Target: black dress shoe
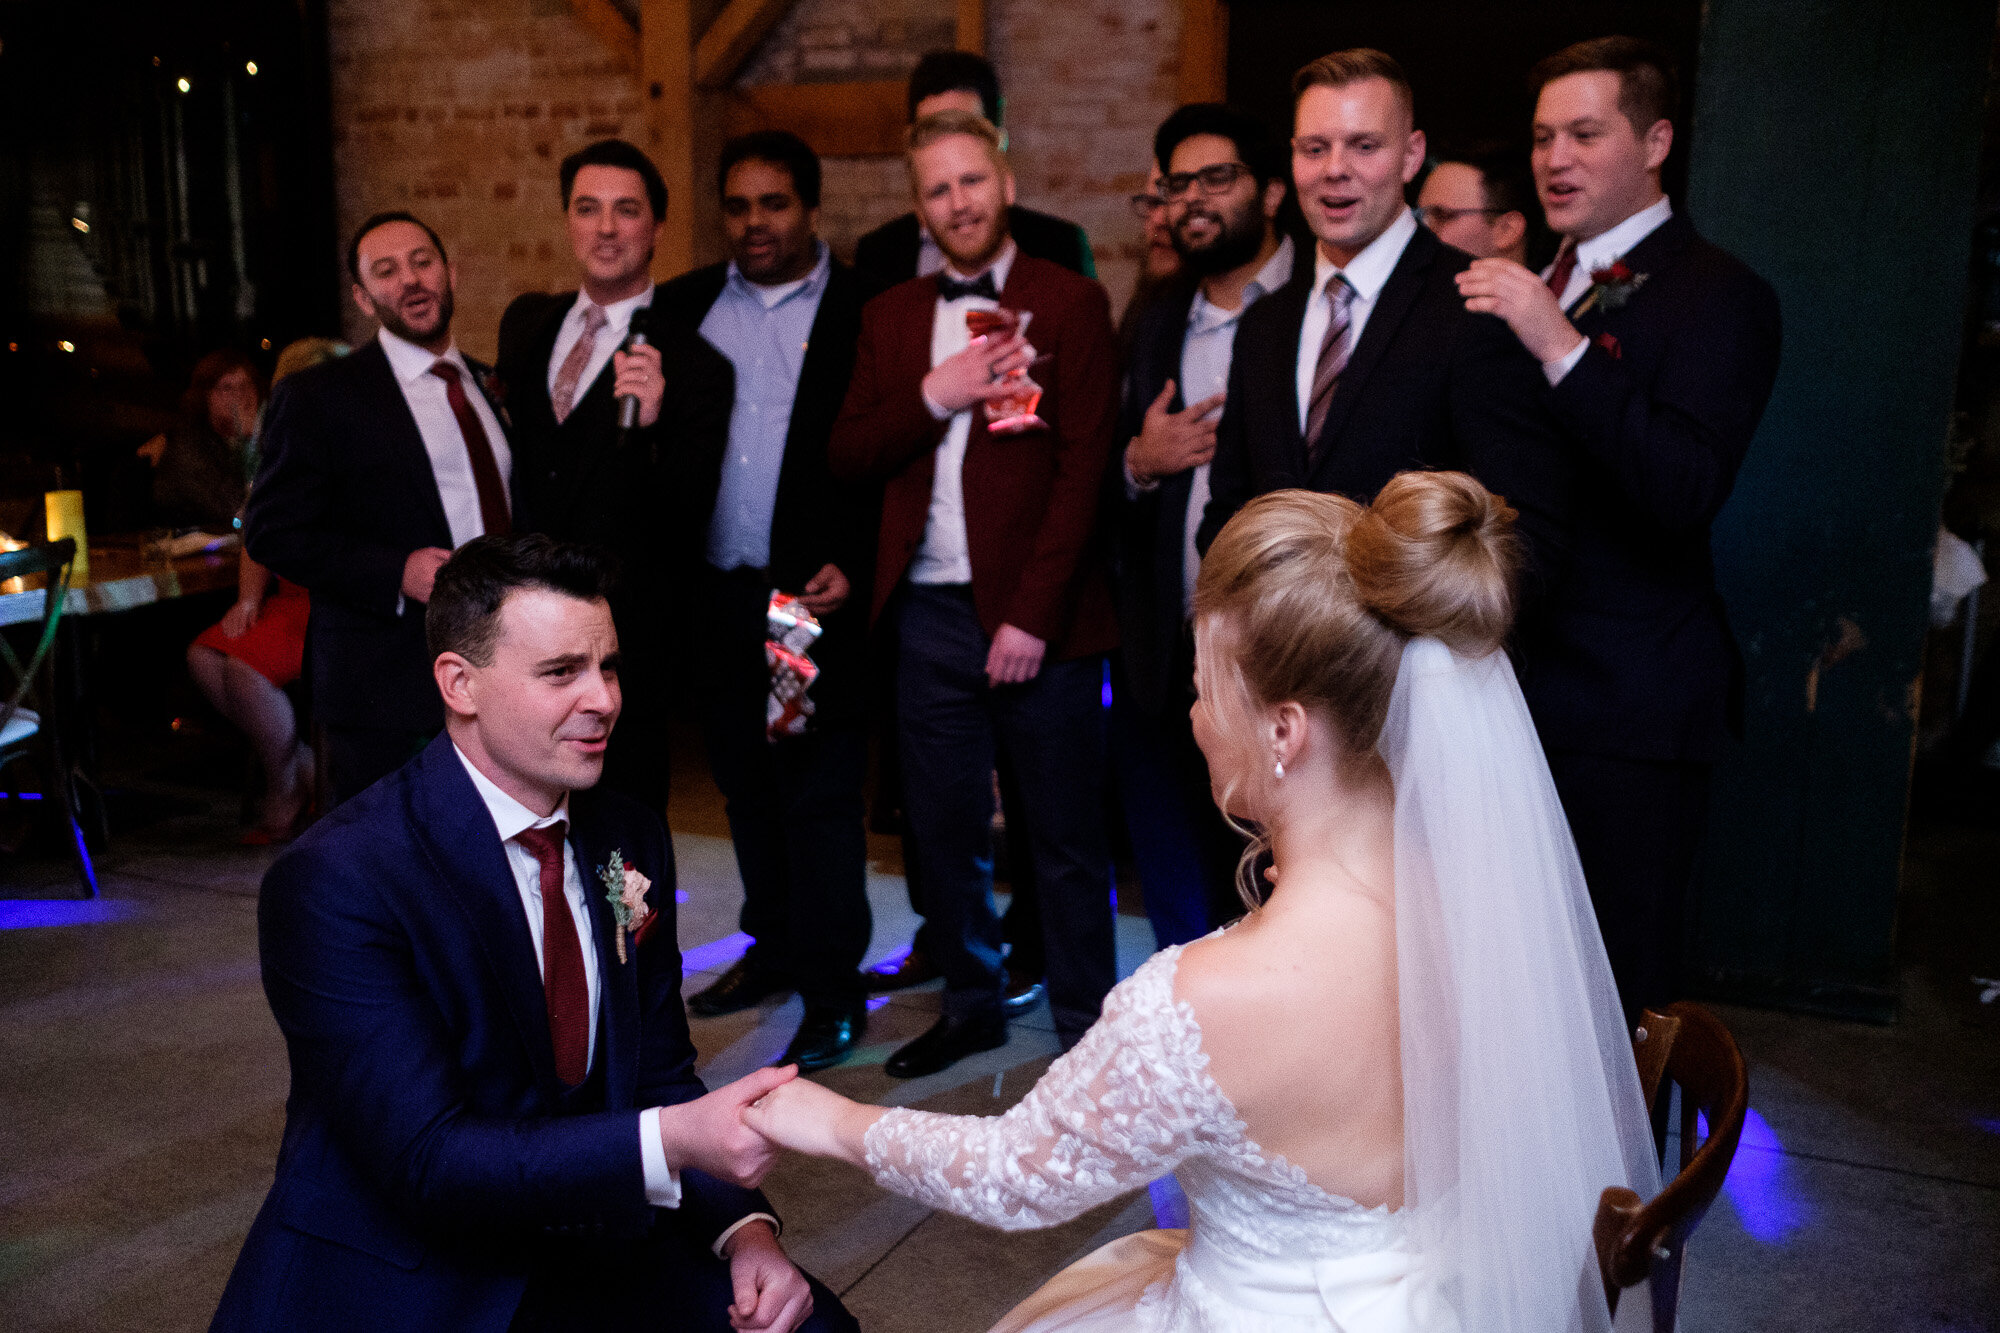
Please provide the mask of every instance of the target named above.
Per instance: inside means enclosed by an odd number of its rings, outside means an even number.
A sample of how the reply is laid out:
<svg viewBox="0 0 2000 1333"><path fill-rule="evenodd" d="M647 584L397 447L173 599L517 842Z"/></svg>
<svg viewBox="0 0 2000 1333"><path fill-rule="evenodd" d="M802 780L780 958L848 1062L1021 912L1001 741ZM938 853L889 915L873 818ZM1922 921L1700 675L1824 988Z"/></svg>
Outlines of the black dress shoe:
<svg viewBox="0 0 2000 1333"><path fill-rule="evenodd" d="M857 1046L866 1028L866 1010L864 1006L808 1006L800 1027L776 1065L798 1064L801 1073L809 1073L838 1064Z"/></svg>
<svg viewBox="0 0 2000 1333"><path fill-rule="evenodd" d="M1000 1047L1007 1042L1007 1026L1004 1014L991 1014L960 1020L942 1016L929 1030L900 1049L885 1062L885 1072L893 1078L914 1078L946 1069L967 1055Z"/></svg>
<svg viewBox="0 0 2000 1333"><path fill-rule="evenodd" d="M922 950L913 949L891 967L880 967L866 974L870 991L877 993L899 990L924 984L941 976L941 971Z"/></svg>
<svg viewBox="0 0 2000 1333"><path fill-rule="evenodd" d="M1033 976L1017 973L1010 969L1006 972L1006 981L1002 1001L1003 1010L1011 1016L1023 1013L1033 1008L1044 996L1046 988L1042 980Z"/></svg>
<svg viewBox="0 0 2000 1333"><path fill-rule="evenodd" d="M687 1006L690 1012L702 1017L715 1017L747 1009L774 995L787 993L793 989L791 984L770 971L753 966L747 957L736 962L715 982L689 999Z"/></svg>

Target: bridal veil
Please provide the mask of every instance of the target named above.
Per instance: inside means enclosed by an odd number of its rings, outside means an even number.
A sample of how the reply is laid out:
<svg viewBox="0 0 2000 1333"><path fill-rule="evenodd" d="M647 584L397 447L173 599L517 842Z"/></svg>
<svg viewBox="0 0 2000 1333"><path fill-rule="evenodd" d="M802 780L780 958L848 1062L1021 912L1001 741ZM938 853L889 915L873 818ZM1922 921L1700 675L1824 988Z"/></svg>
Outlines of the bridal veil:
<svg viewBox="0 0 2000 1333"><path fill-rule="evenodd" d="M1603 1333L1613 1325L1601 1293L1590 1233L1599 1193L1609 1185L1626 1185L1649 1199L1661 1186L1630 1041L1573 842L1521 691L1504 652L1464 658L1434 638L1415 638L1405 647L1379 746L1395 783L1396 908L1406 1152L1405 1198L1419 1252L1466 1333ZM1621 1308L1639 1320L1649 1302L1628 1299Z"/></svg>

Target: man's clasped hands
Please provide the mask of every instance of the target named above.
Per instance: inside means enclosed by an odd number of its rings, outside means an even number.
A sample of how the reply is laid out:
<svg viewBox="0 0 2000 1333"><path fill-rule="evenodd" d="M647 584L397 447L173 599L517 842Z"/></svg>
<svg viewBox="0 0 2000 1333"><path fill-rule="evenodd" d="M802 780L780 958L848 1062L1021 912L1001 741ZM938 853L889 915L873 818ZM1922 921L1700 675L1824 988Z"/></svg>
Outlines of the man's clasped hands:
<svg viewBox="0 0 2000 1333"><path fill-rule="evenodd" d="M761 1069L695 1100L659 1109L659 1130L666 1163L676 1172L691 1168L747 1188L755 1188L770 1170L782 1149L862 1163L861 1138L881 1110L861 1105L799 1077L796 1066ZM752 1219L729 1236L724 1246L734 1290L730 1324L743 1333L786 1333L811 1313L811 1293L803 1273L786 1256L770 1223Z"/></svg>

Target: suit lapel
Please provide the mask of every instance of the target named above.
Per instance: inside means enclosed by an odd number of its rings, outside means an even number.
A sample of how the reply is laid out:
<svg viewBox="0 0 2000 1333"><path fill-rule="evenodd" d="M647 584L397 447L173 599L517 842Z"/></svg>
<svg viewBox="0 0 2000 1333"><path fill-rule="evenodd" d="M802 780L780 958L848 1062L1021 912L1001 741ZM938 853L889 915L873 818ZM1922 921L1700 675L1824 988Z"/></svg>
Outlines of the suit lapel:
<svg viewBox="0 0 2000 1333"><path fill-rule="evenodd" d="M631 1106L636 1091L639 1005L636 960L628 943L626 963L618 960L615 937L618 927L598 875L615 850L623 858L627 848L612 845L610 831L603 827L597 805L588 792L576 792L570 797L570 844L576 860L585 900L590 912L600 980L600 1032L598 1054L606 1077L606 1109L622 1109Z"/></svg>
<svg viewBox="0 0 2000 1333"><path fill-rule="evenodd" d="M450 527L427 448L406 397L386 354L377 339L357 359L369 352L374 353L362 364L379 404L379 419L388 424L387 434L400 463L408 469L414 491L421 496L436 531L447 535L443 544L450 545Z"/></svg>
<svg viewBox="0 0 2000 1333"><path fill-rule="evenodd" d="M1615 315L1630 307L1630 303L1647 300L1647 289L1661 271L1670 267L1687 245L1694 233L1691 225L1681 213L1675 213L1620 258L1635 275L1645 275L1646 281L1631 292L1628 302L1616 311L1605 310L1601 299L1592 303L1590 309L1570 316L1581 333L1600 328ZM1585 296L1577 298L1579 307L1588 299L1591 288L1587 288Z"/></svg>
<svg viewBox="0 0 2000 1333"><path fill-rule="evenodd" d="M495 826L447 735L433 741L420 760L423 775L414 788L413 801L420 806L416 827L438 873L489 964L508 1011L520 1032L538 1086L551 1106L560 1095L540 969L520 895Z"/></svg>
<svg viewBox="0 0 2000 1333"><path fill-rule="evenodd" d="M1260 373L1276 377L1277 383L1268 386L1269 402L1277 407L1281 425L1274 427L1269 439L1249 442L1252 453L1276 452L1277 457L1271 460L1271 490L1304 485L1305 445L1299 422L1299 400L1296 379L1305 312L1312 295L1313 264L1302 259L1296 266L1294 280L1265 299L1274 309L1270 343L1254 361ZM1329 414L1329 429L1339 406L1339 388ZM1237 356L1246 350L1239 346ZM1246 405L1244 411L1256 410Z"/></svg>
<svg viewBox="0 0 2000 1333"><path fill-rule="evenodd" d="M1340 434L1367 382L1422 290L1423 276L1441 245L1421 226L1406 245L1369 314L1361 338L1339 378L1320 438L1319 468L1326 468Z"/></svg>

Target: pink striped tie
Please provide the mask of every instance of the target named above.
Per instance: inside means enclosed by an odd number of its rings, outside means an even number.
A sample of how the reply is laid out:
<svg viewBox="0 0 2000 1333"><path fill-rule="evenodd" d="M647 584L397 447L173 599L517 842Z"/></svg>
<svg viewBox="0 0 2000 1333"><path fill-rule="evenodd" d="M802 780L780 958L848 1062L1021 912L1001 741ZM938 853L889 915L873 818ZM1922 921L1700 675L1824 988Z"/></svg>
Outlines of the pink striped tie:
<svg viewBox="0 0 2000 1333"><path fill-rule="evenodd" d="M1309 471L1317 465L1322 447L1320 439L1339 378L1349 359L1351 350L1351 303L1357 293L1341 273L1335 273L1329 279L1325 290L1332 307L1332 314L1318 354L1309 402L1305 436Z"/></svg>
<svg viewBox="0 0 2000 1333"><path fill-rule="evenodd" d="M599 331L606 325L607 319L602 309L593 303L586 303L582 315L583 331L559 369L551 394L551 406L557 423L563 423L572 410L580 379L591 358Z"/></svg>

